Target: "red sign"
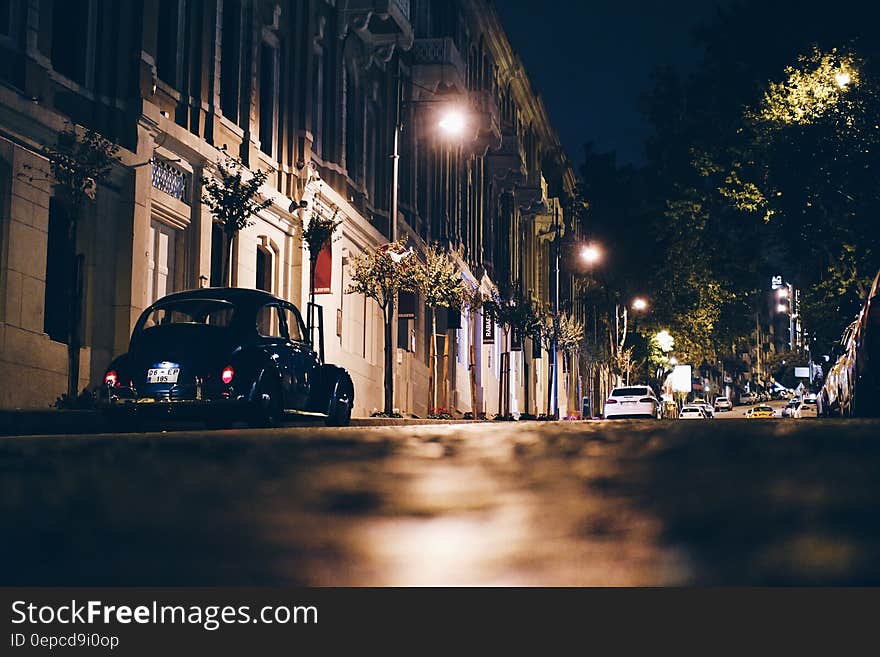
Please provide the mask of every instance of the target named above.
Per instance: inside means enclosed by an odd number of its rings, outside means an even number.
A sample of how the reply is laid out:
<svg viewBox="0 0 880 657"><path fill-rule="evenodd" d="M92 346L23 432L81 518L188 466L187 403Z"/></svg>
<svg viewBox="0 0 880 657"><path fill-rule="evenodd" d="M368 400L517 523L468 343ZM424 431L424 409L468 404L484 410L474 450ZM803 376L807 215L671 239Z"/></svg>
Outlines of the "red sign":
<svg viewBox="0 0 880 657"><path fill-rule="evenodd" d="M331 294L332 272L332 246L329 242L319 253L315 264L314 283L314 294Z"/></svg>

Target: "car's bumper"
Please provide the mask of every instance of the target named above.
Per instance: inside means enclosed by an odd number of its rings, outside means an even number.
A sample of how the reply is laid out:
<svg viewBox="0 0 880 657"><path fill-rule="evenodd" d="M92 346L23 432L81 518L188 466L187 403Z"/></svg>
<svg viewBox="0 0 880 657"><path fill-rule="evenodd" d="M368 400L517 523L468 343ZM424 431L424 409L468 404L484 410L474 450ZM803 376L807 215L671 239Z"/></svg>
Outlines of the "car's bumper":
<svg viewBox="0 0 880 657"><path fill-rule="evenodd" d="M203 419L207 417L225 417L233 414L248 406L248 402L243 399L218 398L206 399L164 400L146 397L129 399L106 401L99 406L108 416L135 416L144 418L173 416L180 419L193 418Z"/></svg>
<svg viewBox="0 0 880 657"><path fill-rule="evenodd" d="M631 404L619 403L611 405L606 404L603 414L605 419L644 418L657 418L657 408L654 404L642 403Z"/></svg>

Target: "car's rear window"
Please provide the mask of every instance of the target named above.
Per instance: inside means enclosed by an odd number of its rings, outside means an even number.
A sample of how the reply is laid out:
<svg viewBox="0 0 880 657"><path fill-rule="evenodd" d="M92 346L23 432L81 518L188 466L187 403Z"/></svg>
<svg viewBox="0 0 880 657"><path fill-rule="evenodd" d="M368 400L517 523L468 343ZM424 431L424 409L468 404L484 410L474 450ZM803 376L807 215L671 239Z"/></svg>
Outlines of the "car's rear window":
<svg viewBox="0 0 880 657"><path fill-rule="evenodd" d="M726 402L729 400L725 397L718 397L717 399L716 397L716 402Z"/></svg>
<svg viewBox="0 0 880 657"><path fill-rule="evenodd" d="M611 396L615 397L622 396L639 396L648 395L649 391L643 387L631 387L627 388L619 388L613 389Z"/></svg>
<svg viewBox="0 0 880 657"><path fill-rule="evenodd" d="M200 325L218 327L227 327L231 324L234 314L234 307L231 303L219 300L191 299L171 302L154 308L142 319L141 330L148 330L159 326L178 325Z"/></svg>

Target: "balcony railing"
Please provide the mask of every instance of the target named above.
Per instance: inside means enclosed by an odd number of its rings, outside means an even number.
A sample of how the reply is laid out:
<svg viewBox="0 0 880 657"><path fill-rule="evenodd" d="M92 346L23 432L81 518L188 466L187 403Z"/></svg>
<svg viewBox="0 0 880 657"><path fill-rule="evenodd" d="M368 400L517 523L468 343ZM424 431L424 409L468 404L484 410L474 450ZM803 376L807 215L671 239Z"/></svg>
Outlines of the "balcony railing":
<svg viewBox="0 0 880 657"><path fill-rule="evenodd" d="M465 89L466 70L464 61L453 39L447 38L416 39L413 46L414 80L418 85L434 89L440 83L456 86L464 93Z"/></svg>
<svg viewBox="0 0 880 657"><path fill-rule="evenodd" d="M354 30L368 43L376 46L393 44L404 50L408 49L412 43L413 35L412 27L410 23L410 0L350 0L345 7L345 19Z"/></svg>
<svg viewBox="0 0 880 657"><path fill-rule="evenodd" d="M159 158L154 158L152 166L152 186L174 198L188 205L190 204L190 176L188 172L172 163Z"/></svg>

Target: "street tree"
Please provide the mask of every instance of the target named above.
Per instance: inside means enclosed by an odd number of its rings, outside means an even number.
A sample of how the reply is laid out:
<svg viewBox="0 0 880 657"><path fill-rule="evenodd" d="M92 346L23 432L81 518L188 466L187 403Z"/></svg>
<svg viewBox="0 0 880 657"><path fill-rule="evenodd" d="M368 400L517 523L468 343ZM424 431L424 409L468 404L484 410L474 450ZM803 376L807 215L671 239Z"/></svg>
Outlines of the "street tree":
<svg viewBox="0 0 880 657"><path fill-rule="evenodd" d="M414 292L418 290L417 266L412 257L412 249L405 250L405 238L378 248L369 249L351 258L350 265L351 282L345 292L362 294L367 298L374 300L382 311L384 327L384 413L388 416L393 415L393 338L392 325L395 307L399 292Z"/></svg>
<svg viewBox="0 0 880 657"><path fill-rule="evenodd" d="M552 360L554 349L566 357L573 358L579 351L583 343L585 334L583 324L575 319L569 314L563 311L559 313L555 319L552 313L546 311L540 319L540 335L541 345ZM548 367L548 378L547 415L551 415L553 381L557 374L552 364Z"/></svg>
<svg viewBox="0 0 880 657"><path fill-rule="evenodd" d="M78 227L84 207L95 200L100 185L108 179L115 164L120 163L119 145L88 128L80 128L69 123L58 135L55 147L43 147L43 155L48 159L49 169L48 173L27 165L21 175L33 181L47 174L54 185L56 195L67 208L67 236L65 261L69 270L67 334L68 369L67 401L74 404L77 398L80 364L82 297L82 257L77 251L77 237Z"/></svg>
<svg viewBox="0 0 880 657"><path fill-rule="evenodd" d="M272 205L272 199L259 200L259 190L267 179L267 174L261 170L252 172L239 160L224 154L213 166L216 175L205 175L202 179L202 200L210 210L215 222L223 231L225 242L221 279L224 285L230 284L231 263L234 238L243 229L253 224L252 217L262 210Z"/></svg>
<svg viewBox="0 0 880 657"><path fill-rule="evenodd" d="M436 413L438 380L439 376L436 340L437 333L436 308L444 308L458 311L462 306L464 290L460 268L450 256L439 245L430 245L426 251L424 264L415 267L414 272L418 289L424 300L425 306L431 309L431 334L429 358L431 365L429 389L430 391L431 413Z"/></svg>
<svg viewBox="0 0 880 657"><path fill-rule="evenodd" d="M522 344L527 337L535 337L540 329L540 318L533 299L530 294L525 293L520 282L518 281L511 286L507 286L500 295L486 301L485 305L502 328L504 335L504 349L502 357L499 415L505 419L511 416L509 408L510 357L512 350L512 333L515 331ZM525 412L530 413L529 385L525 385ZM524 379L528 381L528 359L524 358Z"/></svg>
<svg viewBox="0 0 880 657"><path fill-rule="evenodd" d="M467 308L472 333L469 340L468 368L471 392L471 400L472 418L477 420L478 412L476 350L480 340L480 329L476 321L478 313L483 307L485 299L483 293L479 287L471 287L463 283L461 291L462 306Z"/></svg>
<svg viewBox="0 0 880 657"><path fill-rule="evenodd" d="M308 250L309 254L310 274L310 288L309 329L313 329L314 321L312 314L315 303L315 279L318 257L322 250L333 241L333 235L337 228L341 225L342 221L337 219L339 211L337 207L330 218L324 217L314 208L312 212L307 225L303 226L302 240L304 249Z"/></svg>

